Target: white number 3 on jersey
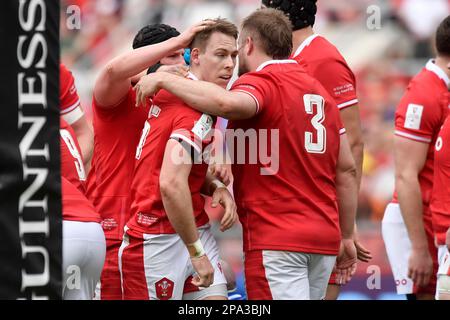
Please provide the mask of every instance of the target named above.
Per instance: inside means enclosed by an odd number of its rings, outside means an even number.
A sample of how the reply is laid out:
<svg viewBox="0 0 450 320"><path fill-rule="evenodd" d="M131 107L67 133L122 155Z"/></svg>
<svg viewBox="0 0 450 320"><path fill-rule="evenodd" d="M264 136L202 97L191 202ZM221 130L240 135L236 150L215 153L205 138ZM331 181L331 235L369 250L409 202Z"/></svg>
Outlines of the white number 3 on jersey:
<svg viewBox="0 0 450 320"><path fill-rule="evenodd" d="M322 124L325 119L324 108L324 99L322 96L313 94L305 94L303 98L305 110L307 114L315 114L311 120L311 123L316 132L305 132L305 148L307 152L312 153L316 153L323 154L326 150L326 128Z"/></svg>

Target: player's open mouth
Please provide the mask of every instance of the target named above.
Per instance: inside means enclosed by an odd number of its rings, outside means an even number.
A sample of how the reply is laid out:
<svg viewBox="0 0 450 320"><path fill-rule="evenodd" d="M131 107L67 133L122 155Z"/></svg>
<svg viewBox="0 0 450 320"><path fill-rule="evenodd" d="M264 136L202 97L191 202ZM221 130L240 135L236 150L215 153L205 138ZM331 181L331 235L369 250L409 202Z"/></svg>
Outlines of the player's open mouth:
<svg viewBox="0 0 450 320"><path fill-rule="evenodd" d="M221 76L220 78L227 81L231 79L231 76Z"/></svg>

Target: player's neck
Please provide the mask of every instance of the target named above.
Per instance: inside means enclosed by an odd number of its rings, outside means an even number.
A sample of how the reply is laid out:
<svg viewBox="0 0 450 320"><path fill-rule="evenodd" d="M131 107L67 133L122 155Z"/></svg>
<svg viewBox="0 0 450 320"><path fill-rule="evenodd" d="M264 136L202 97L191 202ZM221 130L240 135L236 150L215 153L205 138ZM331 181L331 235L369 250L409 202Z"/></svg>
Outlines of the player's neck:
<svg viewBox="0 0 450 320"><path fill-rule="evenodd" d="M311 26L308 26L308 27L297 30L293 32L293 52L295 52L302 43L309 37L314 34L314 32Z"/></svg>
<svg viewBox="0 0 450 320"><path fill-rule="evenodd" d="M435 65L436 65L445 72L448 77L450 78L450 68L449 70L450 64L450 57L446 58L447 57L438 56L435 60Z"/></svg>
<svg viewBox="0 0 450 320"><path fill-rule="evenodd" d="M273 58L265 54L261 53L255 53L249 60L251 61L250 70L255 71L256 71L258 67L259 67L263 64L269 61L274 60Z"/></svg>

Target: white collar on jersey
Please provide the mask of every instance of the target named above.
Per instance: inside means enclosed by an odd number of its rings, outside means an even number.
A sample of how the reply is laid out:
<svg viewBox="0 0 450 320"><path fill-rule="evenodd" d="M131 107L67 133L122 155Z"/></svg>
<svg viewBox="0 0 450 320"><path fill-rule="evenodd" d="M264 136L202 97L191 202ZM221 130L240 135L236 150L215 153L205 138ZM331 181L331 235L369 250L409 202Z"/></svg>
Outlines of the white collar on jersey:
<svg viewBox="0 0 450 320"><path fill-rule="evenodd" d="M258 72L265 68L267 66L273 64L297 64L297 61L288 59L290 60L270 60L263 63L255 70Z"/></svg>
<svg viewBox="0 0 450 320"><path fill-rule="evenodd" d="M295 52L293 56L293 58L297 57L303 50L305 47L309 46L314 39L320 36L321 35L315 34L313 34L305 39L300 45Z"/></svg>
<svg viewBox="0 0 450 320"><path fill-rule="evenodd" d="M187 78L197 81L199 80L197 76L196 76L191 72L189 70Z"/></svg>
<svg viewBox="0 0 450 320"><path fill-rule="evenodd" d="M450 79L447 75L440 67L436 65L433 59L430 59L427 63L425 67L428 70L434 73L442 80L446 83L447 87L449 87L450 85Z"/></svg>

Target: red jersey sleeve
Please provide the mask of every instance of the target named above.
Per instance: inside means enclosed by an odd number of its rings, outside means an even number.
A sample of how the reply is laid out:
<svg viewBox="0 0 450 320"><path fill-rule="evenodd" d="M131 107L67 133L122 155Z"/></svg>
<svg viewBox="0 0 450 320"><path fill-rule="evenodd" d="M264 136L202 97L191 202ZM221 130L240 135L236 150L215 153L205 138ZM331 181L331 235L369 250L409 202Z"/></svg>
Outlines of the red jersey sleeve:
<svg viewBox="0 0 450 320"><path fill-rule="evenodd" d="M193 147L196 152L201 153L207 145L212 142L213 130L215 123L215 118L207 114L202 114L196 111L186 107L185 109L177 113L177 116L174 118L173 127L170 138L182 141Z"/></svg>
<svg viewBox="0 0 450 320"><path fill-rule="evenodd" d="M72 73L62 64L60 64L60 113L62 117L66 120L69 125L73 124L75 122L83 116L83 111L80 105L80 100L77 91Z"/></svg>
<svg viewBox="0 0 450 320"><path fill-rule="evenodd" d="M255 100L257 109L256 114L260 113L264 108L267 101L267 97L271 96L270 92L271 88L268 82L264 80L264 74L253 73L249 73L240 77L232 86L231 91L238 92L242 92L247 94L251 96Z"/></svg>
<svg viewBox="0 0 450 320"><path fill-rule="evenodd" d="M428 98L423 94L419 93L415 90L408 89L407 92L401 100L397 108L395 116L395 135L421 142L428 143L432 142L433 136L437 126L440 126L441 117L440 106Z"/></svg>
<svg viewBox="0 0 450 320"><path fill-rule="evenodd" d="M342 59L325 61L316 70L317 74L316 77L335 101L339 109L341 109L352 106L358 103L358 100L356 94L356 81L353 73L345 61Z"/></svg>
<svg viewBox="0 0 450 320"><path fill-rule="evenodd" d="M61 175L78 188L81 192L85 193L85 185L86 177L81 150L75 134L73 130L69 124L63 119L61 119L60 124L60 141L61 171Z"/></svg>

